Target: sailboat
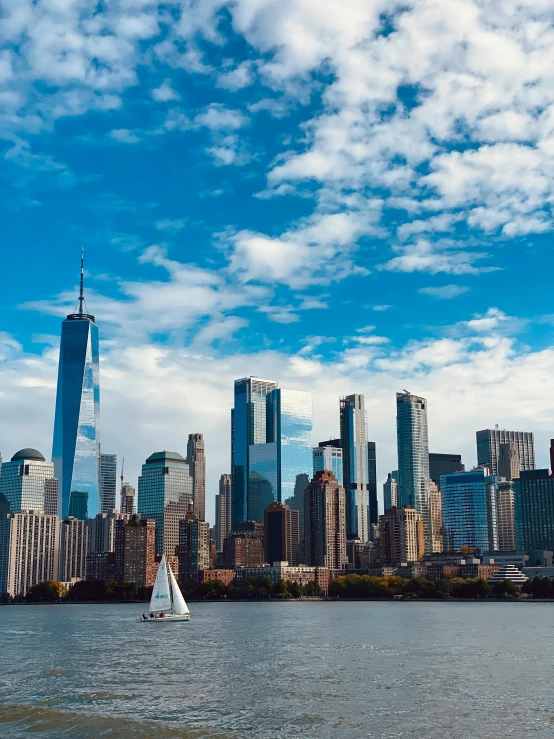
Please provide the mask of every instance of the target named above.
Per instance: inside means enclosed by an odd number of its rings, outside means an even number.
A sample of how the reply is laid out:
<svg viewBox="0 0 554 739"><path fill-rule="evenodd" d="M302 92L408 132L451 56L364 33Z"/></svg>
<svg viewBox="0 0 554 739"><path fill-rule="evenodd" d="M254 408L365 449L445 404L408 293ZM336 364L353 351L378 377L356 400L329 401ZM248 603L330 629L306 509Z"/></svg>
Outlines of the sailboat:
<svg viewBox="0 0 554 739"><path fill-rule="evenodd" d="M148 615L144 613L140 620L144 622L155 623L182 621L188 621L190 617L190 612L169 564L164 553L160 562L152 593Z"/></svg>

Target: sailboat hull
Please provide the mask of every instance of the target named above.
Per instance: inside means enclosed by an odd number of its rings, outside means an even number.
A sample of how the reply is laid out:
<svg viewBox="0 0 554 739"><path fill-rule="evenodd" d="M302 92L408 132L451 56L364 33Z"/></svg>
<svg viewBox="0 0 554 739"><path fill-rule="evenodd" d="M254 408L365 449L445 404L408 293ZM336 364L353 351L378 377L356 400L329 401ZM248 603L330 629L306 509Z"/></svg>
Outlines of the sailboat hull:
<svg viewBox="0 0 554 739"><path fill-rule="evenodd" d="M144 623L153 623L157 624L162 623L185 622L190 620L190 614L180 615L172 614L168 614L163 617L153 618L146 618L141 617L140 621Z"/></svg>

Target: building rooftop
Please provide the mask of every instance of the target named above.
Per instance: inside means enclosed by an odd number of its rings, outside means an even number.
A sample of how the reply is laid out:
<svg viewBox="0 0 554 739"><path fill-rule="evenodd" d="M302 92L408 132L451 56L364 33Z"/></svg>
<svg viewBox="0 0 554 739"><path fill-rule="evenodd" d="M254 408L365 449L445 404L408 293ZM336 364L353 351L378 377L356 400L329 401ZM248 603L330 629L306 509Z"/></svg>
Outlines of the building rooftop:
<svg viewBox="0 0 554 739"><path fill-rule="evenodd" d="M180 454L176 452L164 451L166 450L154 453L146 459L146 464L152 464L165 461L183 462L184 463L186 462L185 458Z"/></svg>
<svg viewBox="0 0 554 739"><path fill-rule="evenodd" d="M40 452L35 449L31 448L25 448L18 451L11 459L12 462L22 460L40 461L44 462L46 461L44 457Z"/></svg>

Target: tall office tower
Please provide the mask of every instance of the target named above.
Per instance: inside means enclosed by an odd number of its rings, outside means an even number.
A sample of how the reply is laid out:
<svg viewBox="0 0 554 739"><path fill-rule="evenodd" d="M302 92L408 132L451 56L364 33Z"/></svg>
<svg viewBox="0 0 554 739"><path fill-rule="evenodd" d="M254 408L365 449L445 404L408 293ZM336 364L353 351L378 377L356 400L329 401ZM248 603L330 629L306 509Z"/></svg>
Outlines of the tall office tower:
<svg viewBox="0 0 554 739"><path fill-rule="evenodd" d="M229 533L231 529L231 475L225 473L221 475L219 482L219 493L216 497L215 528L214 532L217 552L222 552L224 539Z"/></svg>
<svg viewBox="0 0 554 739"><path fill-rule="evenodd" d="M521 468L518 445L514 442L501 442L499 446L498 473L499 477L509 481L519 477L519 475Z"/></svg>
<svg viewBox="0 0 554 739"><path fill-rule="evenodd" d="M299 540L299 528L298 524L299 512L291 510L289 506L275 501L269 505L264 512L265 539L264 556L267 563L287 561L291 565L299 565L298 558L300 541ZM296 519L295 524L292 519Z"/></svg>
<svg viewBox="0 0 554 739"><path fill-rule="evenodd" d="M120 496L120 512L125 515L132 515L136 512L135 507L136 489L129 483L125 481L121 487Z"/></svg>
<svg viewBox="0 0 554 739"><path fill-rule="evenodd" d="M416 562L423 558L425 551L424 528L422 516L410 506L396 508L394 507L380 516L379 528L380 532L381 562L388 564L394 564Z"/></svg>
<svg viewBox="0 0 554 739"><path fill-rule="evenodd" d="M200 519L193 510L193 504L190 504L185 518L180 521L179 526L179 572L181 575L186 572L210 569L211 564L210 557L210 546L209 523Z"/></svg>
<svg viewBox="0 0 554 739"><path fill-rule="evenodd" d="M84 579L86 575L86 558L88 547L88 542L89 528L86 521L69 517L61 523L60 566L60 578L62 582L71 582L73 578Z"/></svg>
<svg viewBox="0 0 554 739"><path fill-rule="evenodd" d="M520 464L520 470L533 470L535 467L534 444L534 437L532 432L526 432L510 431L496 428L476 431L477 451L477 457L478 465L483 465L488 467L492 475L499 475L500 444L512 442L516 444L518 449Z"/></svg>
<svg viewBox="0 0 554 739"><path fill-rule="evenodd" d="M115 536L116 522L124 518L124 514L119 513L116 509L106 513L100 513L94 518L87 521L89 530L88 539L88 552L92 554L104 552L111 552L115 551Z"/></svg>
<svg viewBox="0 0 554 739"><path fill-rule="evenodd" d="M369 538L373 539L373 533L374 527L378 527L379 519L378 509L377 486L376 450L376 443L369 441L367 445L368 447L368 495L369 503L368 510L369 532Z"/></svg>
<svg viewBox="0 0 554 739"><path fill-rule="evenodd" d="M343 452L343 482L346 495L346 530L348 539L357 539L363 542L369 541L370 535L368 513L369 502L368 493L368 454L365 407L364 396L360 394L353 394L340 399L340 421L341 445Z"/></svg>
<svg viewBox="0 0 554 739"><path fill-rule="evenodd" d="M346 547L347 532L346 525L347 502L344 488L340 485L332 472L324 470L316 473L306 490L306 551L308 563L313 566L321 566L333 569L342 569L348 562Z"/></svg>
<svg viewBox="0 0 554 739"><path fill-rule="evenodd" d="M253 377L247 377L234 382L234 407L231 413L232 436L231 441L232 488L231 503L231 519L233 525L249 519L248 507L249 489L249 458L251 445L265 444L267 440L267 415L266 396L277 387L277 382Z"/></svg>
<svg viewBox="0 0 554 739"><path fill-rule="evenodd" d="M313 476L319 471L327 470L332 472L341 486L343 483L343 463L342 448L339 446L334 446L327 442L321 442L318 447L313 448ZM340 445L340 439L335 441Z"/></svg>
<svg viewBox="0 0 554 739"><path fill-rule="evenodd" d="M31 512L9 514L0 520L0 593L6 592L13 597L17 595L25 596L32 586L47 580L59 580L60 528L60 521L57 515L48 515Z"/></svg>
<svg viewBox="0 0 554 739"><path fill-rule="evenodd" d="M472 547L485 551L498 549L497 517L496 510L496 492L497 478L489 474L488 468L482 467L469 471L449 474L441 476L442 513L445 551L460 551L460 547Z"/></svg>
<svg viewBox="0 0 554 739"><path fill-rule="evenodd" d="M142 466L142 473L138 481L138 507L141 517L154 520L156 531L156 554L176 555L179 542L179 520L184 519L188 509L188 504L192 502L193 482L187 462L179 453L166 451L151 454Z"/></svg>
<svg viewBox="0 0 554 739"><path fill-rule="evenodd" d="M199 433L189 434L187 448L187 460L192 478L193 488L193 505L195 513L201 521L205 521L205 506L206 486L205 482L206 470L205 449L203 435Z"/></svg>
<svg viewBox="0 0 554 739"><path fill-rule="evenodd" d="M383 485L384 503L384 508L385 512L398 505L398 481L393 477L393 473L389 472L386 481Z"/></svg>
<svg viewBox="0 0 554 739"><path fill-rule="evenodd" d="M100 454L100 496L101 512L108 512L117 508L116 498L117 482L117 455L109 454Z"/></svg>
<svg viewBox="0 0 554 739"><path fill-rule="evenodd" d="M431 553L439 553L443 551L443 534L442 511L442 504L441 493L439 487L432 479L430 482L430 490L429 505L431 533Z"/></svg>
<svg viewBox="0 0 554 739"><path fill-rule="evenodd" d="M98 330L94 316L85 312L83 289L84 268L82 255L81 262L80 288L77 312L68 315L62 323L52 457L56 477L59 481L58 516L63 519L69 515L71 493L75 491L88 495L87 513L92 518L100 511L99 477L100 471L99 415L100 405L99 374L99 345Z"/></svg>
<svg viewBox="0 0 554 739"><path fill-rule="evenodd" d="M398 486L398 501L400 507L411 506L421 515L424 527L426 552L432 552L431 531L429 512L429 460L427 414L427 400L405 391L396 394L397 412L397 437L399 473Z"/></svg>
<svg viewBox="0 0 554 739"><path fill-rule="evenodd" d="M150 587L154 584L157 568L155 559L156 547L156 526L154 520L140 519L138 515L134 515L130 520L121 519L116 522L115 551L115 565L117 577L120 583L129 582L134 582L140 587Z"/></svg>
<svg viewBox="0 0 554 739"><path fill-rule="evenodd" d="M52 463L46 462L42 454L34 449L26 448L19 451L12 457L10 462L4 462L0 470L0 488L9 506L9 512L18 513L31 510L37 513L48 515L57 515L58 480L54 477L54 467Z"/></svg>
<svg viewBox="0 0 554 739"><path fill-rule="evenodd" d="M514 507L515 503L514 498L513 482L509 481L500 481L497 487L496 500L496 504L498 531L498 548L502 551L516 551L516 546L515 512Z"/></svg>
<svg viewBox="0 0 554 739"><path fill-rule="evenodd" d="M517 549L522 550L529 554L534 551L554 549L554 477L550 477L548 468L533 470L521 471L519 478L514 480L515 514ZM535 561L530 561L528 565L533 565Z"/></svg>
<svg viewBox="0 0 554 739"><path fill-rule="evenodd" d="M429 471L430 479L440 487L440 479L441 475L462 471L465 469L462 460L461 455L455 454L429 453Z"/></svg>
<svg viewBox="0 0 554 739"><path fill-rule="evenodd" d="M248 516L249 520L261 521L266 507L274 501L281 502L294 495L298 475L310 474L312 469L312 395L308 392L275 388L266 395L267 422L266 443L251 445L249 449L249 461Z"/></svg>

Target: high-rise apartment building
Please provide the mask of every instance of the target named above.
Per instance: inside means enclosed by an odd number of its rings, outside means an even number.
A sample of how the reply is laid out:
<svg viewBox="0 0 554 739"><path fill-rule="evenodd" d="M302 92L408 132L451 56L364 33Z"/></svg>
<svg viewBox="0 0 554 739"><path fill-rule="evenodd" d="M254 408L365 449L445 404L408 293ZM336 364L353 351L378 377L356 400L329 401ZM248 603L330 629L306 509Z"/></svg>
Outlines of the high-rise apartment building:
<svg viewBox="0 0 554 739"><path fill-rule="evenodd" d="M154 584L157 568L155 559L156 547L156 540L155 521L146 519L141 519L136 515L129 520L121 519L116 522L115 553L115 563L117 578L121 583L134 582L140 587L150 587Z"/></svg>
<svg viewBox="0 0 554 739"><path fill-rule="evenodd" d="M269 505L264 512L265 540L264 556L267 563L287 561L290 565L299 565L299 549L300 545L299 532L299 511L291 510L288 505L276 502Z"/></svg>
<svg viewBox="0 0 554 739"><path fill-rule="evenodd" d="M111 454L100 454L100 494L101 512L108 512L117 508L116 500L117 482L117 455Z"/></svg>
<svg viewBox="0 0 554 739"><path fill-rule="evenodd" d="M456 454L434 453L429 453L429 471L430 479L440 487L440 477L445 474L450 474L455 472L464 471L461 455Z"/></svg>
<svg viewBox="0 0 554 739"><path fill-rule="evenodd" d="M502 551L516 551L515 506L513 481L499 481L497 488L496 499L496 505L498 532L498 549Z"/></svg>
<svg viewBox="0 0 554 739"><path fill-rule="evenodd" d="M319 471L327 470L332 472L341 486L343 483L343 460L342 449L340 446L340 440L333 440L339 446L335 446L328 442L321 442L318 447L313 448L313 476Z"/></svg>
<svg viewBox="0 0 554 739"><path fill-rule="evenodd" d="M500 444L514 442L518 449L520 464L520 470L531 470L535 469L534 437L532 432L526 432L510 431L496 428L476 431L477 455L478 466L487 466L493 476L499 475Z"/></svg>
<svg viewBox="0 0 554 739"><path fill-rule="evenodd" d="M71 582L73 578L84 579L86 575L86 559L88 548L88 544L89 528L86 521L73 518L67 518L61 524L60 563L60 578L62 582Z"/></svg>
<svg viewBox="0 0 554 739"><path fill-rule="evenodd" d="M24 596L32 586L48 580L59 580L60 538L60 521L57 515L48 515L31 512L9 514L0 520L0 593L5 592L12 596Z"/></svg>
<svg viewBox="0 0 554 739"><path fill-rule="evenodd" d="M199 519L193 509L193 504L190 504L185 518L180 521L179 526L179 572L181 576L186 572L209 569L211 565L210 556L210 546L209 523Z"/></svg>
<svg viewBox="0 0 554 739"><path fill-rule="evenodd" d="M554 477L550 476L547 469L521 471L519 478L514 480L515 514L517 549L530 553L534 551L554 549Z"/></svg>
<svg viewBox="0 0 554 739"><path fill-rule="evenodd" d="M116 522L124 518L124 515L115 510L110 512L100 513L94 518L86 521L89 529L88 540L88 553L94 554L104 552L111 552L115 551L115 538Z"/></svg>
<svg viewBox="0 0 554 739"><path fill-rule="evenodd" d="M388 472L387 479L383 486L384 504L384 511L386 512L392 508L396 508L398 504L398 483L392 472Z"/></svg>
<svg viewBox="0 0 554 739"><path fill-rule="evenodd" d="M346 527L346 514L347 504L345 491L331 471L324 470L316 473L306 490L306 551L308 563L313 566L320 566L332 569L340 569L346 565L348 561L346 549L347 532Z"/></svg>
<svg viewBox="0 0 554 739"><path fill-rule="evenodd" d="M81 277L77 312L71 314L63 321L60 348L52 457L56 477L59 481L58 516L63 519L69 515L71 493L75 491L88 495L87 510L89 517L94 517L100 510L99 478L100 474L99 412L100 408L99 369L99 338L94 316L85 312L83 290L84 266L81 258Z"/></svg>
<svg viewBox="0 0 554 739"><path fill-rule="evenodd" d="M121 487L120 494L120 510L121 514L132 516L138 511L135 510L136 490L129 482L124 482Z"/></svg>
<svg viewBox="0 0 554 739"><path fill-rule="evenodd" d="M232 430L231 449L232 481L231 514L232 524L239 523L250 518L248 511L250 460L250 449L252 445L265 444L267 440L267 411L266 396L277 387L277 382L253 377L246 377L234 382L234 407L231 413L231 424Z"/></svg>
<svg viewBox="0 0 554 739"><path fill-rule="evenodd" d="M376 453L376 446L375 442L369 441L367 445L368 447L368 497L369 503L368 510L369 536L370 540L374 538L372 533L375 527L378 527L379 521L377 489L377 476Z"/></svg>
<svg viewBox="0 0 554 739"><path fill-rule="evenodd" d="M254 567L263 564L264 560L264 524L261 522L248 521L234 525L230 533L226 538L224 542L223 557L224 564L230 569L235 569L239 567Z"/></svg>
<svg viewBox="0 0 554 739"><path fill-rule="evenodd" d="M215 530L214 532L216 544L216 552L223 552L223 544L231 529L231 475L225 473L221 475L219 482L219 492L216 496L215 515Z"/></svg>
<svg viewBox="0 0 554 739"><path fill-rule="evenodd" d="M442 502L441 493L438 485L431 479L430 484L429 511L431 532L431 553L439 553L443 551L443 534L442 511Z"/></svg>
<svg viewBox="0 0 554 739"><path fill-rule="evenodd" d="M396 564L416 562L422 559L425 553L424 526L422 517L411 505L398 508L392 508L381 515L379 523L381 555L381 562L388 564Z"/></svg>
<svg viewBox="0 0 554 739"><path fill-rule="evenodd" d="M368 488L368 454L365 403L363 394L353 394L340 399L340 422L341 444L343 452L343 480L346 497L346 530L348 539L358 539L363 542L370 540L370 530L368 518L369 503Z"/></svg>
<svg viewBox="0 0 554 739"><path fill-rule="evenodd" d="M460 547L472 547L481 551L498 550L496 502L496 494L497 478L490 475L488 468L481 467L470 471L449 474L441 476L442 513L445 551L460 551Z"/></svg>
<svg viewBox="0 0 554 739"><path fill-rule="evenodd" d="M31 510L37 513L48 515L57 515L58 481L54 475L54 465L46 461L42 454L34 449L26 448L17 452L9 462L4 462L0 468L0 490L6 499L10 513L18 513Z"/></svg>
<svg viewBox="0 0 554 739"><path fill-rule="evenodd" d="M521 468L518 445L514 442L501 442L499 446L498 473L499 478L503 478L508 481L518 478Z"/></svg>
<svg viewBox="0 0 554 739"><path fill-rule="evenodd" d="M188 504L192 502L193 486L188 463L178 452L161 451L150 455L142 467L142 473L138 481L138 509L142 518L154 520L156 532L156 554L176 555L179 542L179 520L184 519L188 509Z"/></svg>
<svg viewBox="0 0 554 739"><path fill-rule="evenodd" d="M206 478L206 470L205 447L202 433L194 433L188 435L187 452L187 461L192 479L193 493L193 506L195 515L203 522L205 518Z"/></svg>
<svg viewBox="0 0 554 739"><path fill-rule="evenodd" d="M411 506L421 515L424 527L426 552L432 552L431 531L429 512L429 490L430 486L427 411L427 403L426 399L405 391L396 394L397 412L397 438L399 474L398 485L398 501L400 507Z"/></svg>

